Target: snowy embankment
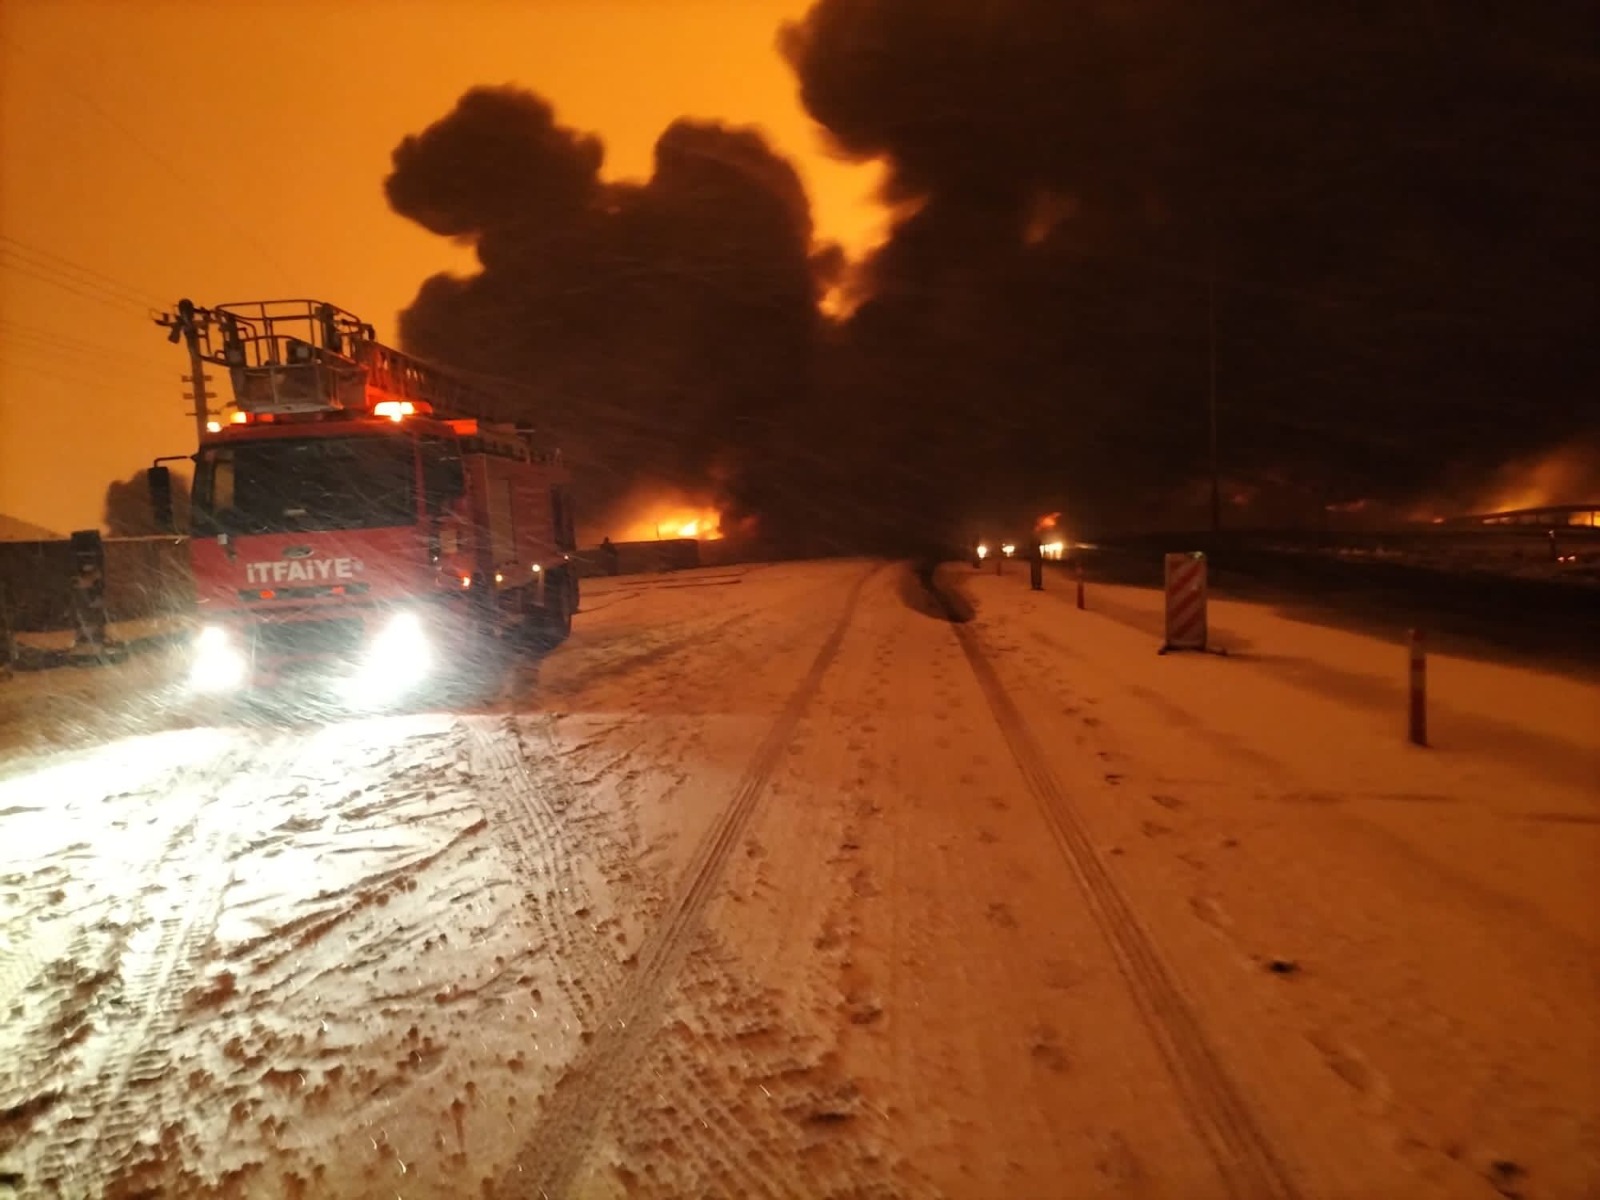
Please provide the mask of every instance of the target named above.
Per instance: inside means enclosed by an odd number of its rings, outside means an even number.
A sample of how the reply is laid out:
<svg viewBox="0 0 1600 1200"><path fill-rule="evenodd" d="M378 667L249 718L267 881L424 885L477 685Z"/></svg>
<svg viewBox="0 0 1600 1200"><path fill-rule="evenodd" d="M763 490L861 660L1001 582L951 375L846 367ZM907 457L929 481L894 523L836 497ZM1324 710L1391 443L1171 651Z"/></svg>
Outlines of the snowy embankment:
<svg viewBox="0 0 1600 1200"><path fill-rule="evenodd" d="M1600 689L1583 679L1437 654L1429 657L1430 749L1406 743L1406 648L1394 642L1288 618L1255 604L1212 602L1212 640L1230 655L1158 655L1162 598L1157 590L1093 586L1086 613L1073 608L1065 587L1038 595L1003 580L978 580L982 629L1062 782L1077 793L1091 829L1122 872L1154 934L1214 1012L1231 1012L1242 1065L1271 1096L1291 1069L1321 1060L1347 1093L1305 1110L1312 1125L1353 1104L1368 1137L1398 1152L1421 1179L1448 1183L1462 1167L1524 1196L1585 1194L1600 1176L1600 984L1594 864L1600 860ZM1252 968L1292 963L1276 992L1239 986ZM1327 1158L1348 1163L1349 1143L1324 1135ZM1397 1194L1393 1185L1342 1194Z"/></svg>
<svg viewBox="0 0 1600 1200"><path fill-rule="evenodd" d="M1592 868L1600 848L1595 689L1560 676L1439 656L1431 662L1433 749L1404 745L1402 648L1245 604L1216 603L1212 625L1230 656L1158 656L1159 595L1096 585L1081 613L1056 575L1035 595L1020 576L945 570L975 616L952 626L900 566L837 562L588 581L573 640L542 661L514 661L494 701L466 711L271 724L204 721L178 703L167 658L8 682L0 806L0 1193L273 1197L686 1196L1574 1196L1600 1187L1600 996Z"/></svg>

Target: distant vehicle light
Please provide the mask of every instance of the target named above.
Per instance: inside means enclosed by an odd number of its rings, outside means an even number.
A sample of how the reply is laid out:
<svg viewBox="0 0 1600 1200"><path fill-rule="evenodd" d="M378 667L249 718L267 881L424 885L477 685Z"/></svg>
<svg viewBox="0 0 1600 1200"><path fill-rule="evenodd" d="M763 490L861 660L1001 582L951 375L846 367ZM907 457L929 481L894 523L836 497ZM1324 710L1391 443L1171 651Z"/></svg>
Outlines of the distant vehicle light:
<svg viewBox="0 0 1600 1200"><path fill-rule="evenodd" d="M989 547L984 544L979 544L976 548L976 553L979 559L983 559L986 558L989 552Z"/></svg>
<svg viewBox="0 0 1600 1200"><path fill-rule="evenodd" d="M530 568L533 573L540 573L542 570L542 565L535 563Z"/></svg>
<svg viewBox="0 0 1600 1200"><path fill-rule="evenodd" d="M1007 543L1001 546L1002 552L1007 558L1013 556L1015 552L1015 545Z"/></svg>
<svg viewBox="0 0 1600 1200"><path fill-rule="evenodd" d="M230 418L230 423L235 424L248 424L251 420L250 414L242 412L234 412Z"/></svg>
<svg viewBox="0 0 1600 1200"><path fill-rule="evenodd" d="M219 433L222 427L221 423L215 420L208 420L206 424L206 431L209 433Z"/></svg>
<svg viewBox="0 0 1600 1200"><path fill-rule="evenodd" d="M398 423L408 416L414 415L416 411L415 405L409 401L381 401L372 408L375 416L386 417Z"/></svg>
<svg viewBox="0 0 1600 1200"><path fill-rule="evenodd" d="M497 584L504 582L504 577L502 573L496 572L494 576L494 579Z"/></svg>
<svg viewBox="0 0 1600 1200"><path fill-rule="evenodd" d="M471 577L468 575L461 575L459 578L461 588L464 590L470 588L471 584Z"/></svg>

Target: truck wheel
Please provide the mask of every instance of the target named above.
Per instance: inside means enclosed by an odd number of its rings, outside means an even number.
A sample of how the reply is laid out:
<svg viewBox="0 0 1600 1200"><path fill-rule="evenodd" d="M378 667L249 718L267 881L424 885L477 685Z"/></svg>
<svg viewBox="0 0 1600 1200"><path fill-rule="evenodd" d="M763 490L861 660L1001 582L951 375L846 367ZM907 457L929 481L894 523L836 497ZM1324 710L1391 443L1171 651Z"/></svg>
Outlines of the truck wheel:
<svg viewBox="0 0 1600 1200"><path fill-rule="evenodd" d="M549 650L560 644L570 635L572 610L571 605L572 584L563 571L557 578L546 580L547 606L529 609L528 628L533 648L540 650Z"/></svg>

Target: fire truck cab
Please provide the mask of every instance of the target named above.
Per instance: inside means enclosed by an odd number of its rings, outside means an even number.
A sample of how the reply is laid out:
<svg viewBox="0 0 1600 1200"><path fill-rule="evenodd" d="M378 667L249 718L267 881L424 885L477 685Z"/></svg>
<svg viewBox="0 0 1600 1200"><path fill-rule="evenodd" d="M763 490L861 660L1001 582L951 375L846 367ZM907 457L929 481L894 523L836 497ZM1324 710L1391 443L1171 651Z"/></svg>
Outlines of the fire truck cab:
<svg viewBox="0 0 1600 1200"><path fill-rule="evenodd" d="M190 679L197 691L227 692L314 674L357 702L389 701L480 660L475 652L512 633L549 647L567 636L578 601L570 475L559 454L509 417L495 397L462 384L437 368L381 345L355 316L318 301L272 301L204 309L181 305L182 332L205 361L228 369L233 410L210 422L196 454L189 543L200 618Z"/></svg>

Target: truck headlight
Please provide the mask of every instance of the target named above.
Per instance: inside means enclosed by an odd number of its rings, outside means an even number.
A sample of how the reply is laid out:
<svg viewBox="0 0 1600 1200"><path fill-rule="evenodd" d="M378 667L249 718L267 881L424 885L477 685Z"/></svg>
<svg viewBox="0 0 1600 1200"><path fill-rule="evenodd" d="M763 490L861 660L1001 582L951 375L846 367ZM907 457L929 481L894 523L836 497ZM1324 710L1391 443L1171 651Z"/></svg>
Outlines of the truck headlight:
<svg viewBox="0 0 1600 1200"><path fill-rule="evenodd" d="M428 675L432 667L432 646L421 618L415 612L401 612L392 616L371 640L355 674L347 681L346 694L349 699L365 703L377 702L394 697L414 686Z"/></svg>
<svg viewBox="0 0 1600 1200"><path fill-rule="evenodd" d="M194 642L194 655L190 672L190 685L197 691L212 693L231 691L241 686L247 674L247 663L232 634L222 626L208 625L201 629Z"/></svg>

